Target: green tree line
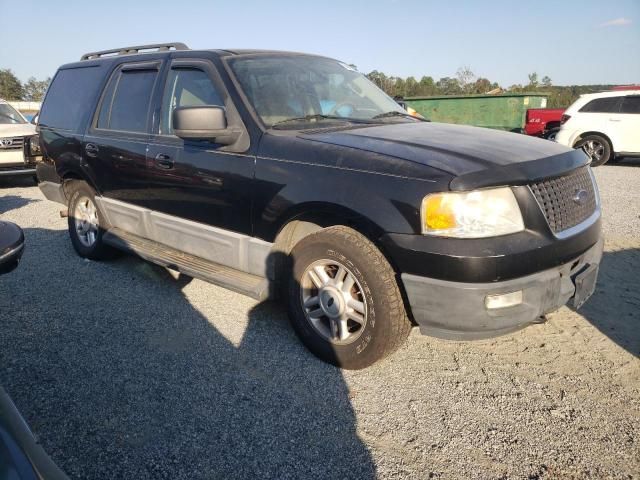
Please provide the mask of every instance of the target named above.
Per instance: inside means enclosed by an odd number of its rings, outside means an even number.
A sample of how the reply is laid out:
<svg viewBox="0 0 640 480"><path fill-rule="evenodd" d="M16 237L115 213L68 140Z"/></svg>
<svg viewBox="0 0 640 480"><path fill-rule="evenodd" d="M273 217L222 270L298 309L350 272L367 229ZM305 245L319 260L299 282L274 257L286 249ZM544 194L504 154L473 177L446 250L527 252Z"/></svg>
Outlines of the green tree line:
<svg viewBox="0 0 640 480"><path fill-rule="evenodd" d="M41 101L51 80L50 77L44 80L38 80L34 77L31 77L23 84L10 69L0 69L0 98L6 100Z"/></svg>
<svg viewBox="0 0 640 480"><path fill-rule="evenodd" d="M437 80L430 76L422 76L419 80L412 76L405 78L394 76L389 76L382 72L375 70L366 75L370 80L392 97L410 97L460 95L534 92L548 95L547 108L566 108L570 105L581 95L610 89L613 85L588 85L554 86L550 77L544 75L540 80L536 72L530 73L527 82L523 84L515 84L503 89L498 83L483 77L477 77L467 66L459 68L454 77L443 77Z"/></svg>

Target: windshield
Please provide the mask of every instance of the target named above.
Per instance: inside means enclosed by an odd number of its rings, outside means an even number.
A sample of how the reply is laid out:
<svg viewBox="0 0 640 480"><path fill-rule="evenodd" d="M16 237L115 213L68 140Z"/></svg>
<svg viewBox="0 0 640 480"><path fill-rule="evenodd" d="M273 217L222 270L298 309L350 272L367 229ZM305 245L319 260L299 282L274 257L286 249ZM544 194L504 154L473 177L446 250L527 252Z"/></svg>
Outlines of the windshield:
<svg viewBox="0 0 640 480"><path fill-rule="evenodd" d="M0 124L22 124L26 123L25 119L10 105L5 103L0 103Z"/></svg>
<svg viewBox="0 0 640 480"><path fill-rule="evenodd" d="M364 76L351 67L338 61L318 57L291 55L238 58L230 59L231 67L246 96L261 119L267 127L294 119L318 121L324 117L349 121L366 121L389 112L398 112L406 116L406 111ZM291 127L296 126L292 120Z"/></svg>

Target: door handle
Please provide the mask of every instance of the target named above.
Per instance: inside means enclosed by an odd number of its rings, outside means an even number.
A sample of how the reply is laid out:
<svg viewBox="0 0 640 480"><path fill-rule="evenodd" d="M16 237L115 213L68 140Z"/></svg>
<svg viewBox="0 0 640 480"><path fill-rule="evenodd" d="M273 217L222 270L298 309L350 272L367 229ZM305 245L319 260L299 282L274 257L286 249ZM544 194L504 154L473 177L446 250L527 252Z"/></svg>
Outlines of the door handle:
<svg viewBox="0 0 640 480"><path fill-rule="evenodd" d="M155 162L158 168L165 169L171 169L174 167L174 163L170 156L166 154L160 153L158 154L157 154L155 158Z"/></svg>
<svg viewBox="0 0 640 480"><path fill-rule="evenodd" d="M87 143L85 146L85 151L88 157L96 157L99 151L99 150L98 146L92 143Z"/></svg>
<svg viewBox="0 0 640 480"><path fill-rule="evenodd" d="M619 122L622 120L615 118L609 118L610 121L615 122Z"/></svg>

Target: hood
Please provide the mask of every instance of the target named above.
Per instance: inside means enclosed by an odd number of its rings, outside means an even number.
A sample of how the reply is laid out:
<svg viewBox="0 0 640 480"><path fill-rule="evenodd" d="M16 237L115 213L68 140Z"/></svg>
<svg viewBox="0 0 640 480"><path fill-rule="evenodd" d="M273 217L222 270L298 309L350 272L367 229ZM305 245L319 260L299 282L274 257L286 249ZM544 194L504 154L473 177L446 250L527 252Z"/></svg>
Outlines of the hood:
<svg viewBox="0 0 640 480"><path fill-rule="evenodd" d="M423 122L419 123L400 123L323 133L306 134L302 131L300 138L369 151L425 165L451 174L454 178L449 186L455 190L497 185L526 183L535 180L559 175L586 163L588 159L584 152L570 149L557 143L520 134L470 126Z"/></svg>
<svg viewBox="0 0 640 480"><path fill-rule="evenodd" d="M0 138L11 137L15 137L31 135L35 134L36 130L35 126L29 123L23 124L0 124Z"/></svg>

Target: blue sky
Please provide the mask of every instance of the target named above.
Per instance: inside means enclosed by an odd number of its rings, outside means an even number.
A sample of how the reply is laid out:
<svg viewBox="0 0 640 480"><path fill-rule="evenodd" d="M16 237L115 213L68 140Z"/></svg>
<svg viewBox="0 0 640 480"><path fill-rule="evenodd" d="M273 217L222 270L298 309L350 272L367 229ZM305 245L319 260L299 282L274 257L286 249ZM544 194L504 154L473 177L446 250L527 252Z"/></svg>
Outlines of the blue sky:
<svg viewBox="0 0 640 480"><path fill-rule="evenodd" d="M23 81L30 76L41 78L52 75L60 64L76 60L87 51L163 41L183 41L192 48L263 48L302 51L326 55L354 64L364 73L375 69L403 77L429 75L435 78L454 75L459 66L469 66L476 75L486 77L506 87L515 83L527 83L527 73L536 71L540 78L548 74L557 85L608 83L613 84L640 83L640 0L577 1L547 0L511 1L349 0L291 1L287 0L181 1L108 0L104 2L66 1L0 0L0 12L15 11L18 4L23 15L4 17L0 31L0 68L11 68Z"/></svg>

